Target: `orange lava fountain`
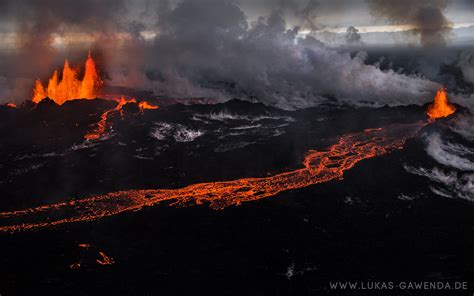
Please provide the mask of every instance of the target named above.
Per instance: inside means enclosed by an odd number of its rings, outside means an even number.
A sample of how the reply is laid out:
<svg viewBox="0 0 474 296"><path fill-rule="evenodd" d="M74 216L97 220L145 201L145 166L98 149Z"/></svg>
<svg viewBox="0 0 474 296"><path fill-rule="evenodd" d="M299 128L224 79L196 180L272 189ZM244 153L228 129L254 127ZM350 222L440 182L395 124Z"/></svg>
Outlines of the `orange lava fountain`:
<svg viewBox="0 0 474 296"><path fill-rule="evenodd" d="M59 81L58 71L54 71L53 75L49 80L47 88L44 88L40 80L36 80L35 86L33 92L32 102L38 103L45 98L48 97L60 105L69 100L80 99L80 98L91 99L95 98L99 89L102 84L102 80L100 78L96 69L95 63L91 56L90 51L85 64L85 69L84 76L82 80L77 79L78 71L70 67L68 62L66 59L64 66L61 79Z"/></svg>
<svg viewBox="0 0 474 296"><path fill-rule="evenodd" d="M455 112L456 110L455 106L449 103L447 99L447 95L446 90L445 88L442 88L438 90L433 103L428 106L427 115L433 120L439 118L447 117Z"/></svg>
<svg viewBox="0 0 474 296"><path fill-rule="evenodd" d="M91 221L129 211L137 211L146 206L151 206L164 202L169 202L173 205L182 206L205 203L216 209L222 209L226 207L273 196L284 191L297 189L342 178L345 171L350 169L362 160L382 155L403 147L406 140L416 135L421 128L425 126L427 122L391 125L384 128L370 129L360 132L343 135L339 141L324 151L309 151L303 162L303 168L267 177L257 178L245 178L219 182L199 183L176 189L127 190L92 196L87 198L53 204L22 210L0 213L0 232L15 232L54 226L69 223Z"/></svg>

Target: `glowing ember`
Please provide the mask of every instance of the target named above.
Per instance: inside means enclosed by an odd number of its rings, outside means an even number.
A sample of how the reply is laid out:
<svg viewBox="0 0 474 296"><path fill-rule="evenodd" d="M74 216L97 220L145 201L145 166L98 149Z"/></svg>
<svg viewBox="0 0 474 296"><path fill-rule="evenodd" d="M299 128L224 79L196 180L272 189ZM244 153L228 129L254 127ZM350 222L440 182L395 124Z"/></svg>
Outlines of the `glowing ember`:
<svg viewBox="0 0 474 296"><path fill-rule="evenodd" d="M149 103L145 101L141 101L138 105L140 109L142 112L146 109L157 109L160 107L155 105L149 104Z"/></svg>
<svg viewBox="0 0 474 296"><path fill-rule="evenodd" d="M6 106L12 108L17 108L18 106L16 104L12 103L7 103Z"/></svg>
<svg viewBox="0 0 474 296"><path fill-rule="evenodd" d="M80 268L81 267L81 263L79 262L78 262L71 264L69 267L70 269L75 270Z"/></svg>
<svg viewBox="0 0 474 296"><path fill-rule="evenodd" d="M433 103L428 106L427 115L432 119L434 119L446 117L454 113L456 110L455 106L449 103L447 99L447 96L446 89L444 88L438 90Z"/></svg>
<svg viewBox="0 0 474 296"><path fill-rule="evenodd" d="M342 178L345 171L350 169L362 160L382 155L403 147L406 140L414 136L428 122L416 122L418 123L393 125L383 128L371 129L361 132L348 134L341 137L338 142L324 151L310 151L303 161L304 167L293 171L285 172L272 176L260 178L246 178L228 181L193 184L183 188L173 189L129 190L98 195L79 200L74 200L22 210L0 213L0 232L11 232L22 231L76 222L91 221L129 211L136 211L146 206L150 206L167 201L179 206L207 203L214 209L220 209L233 205L238 205L244 202L270 197L284 191L297 189Z"/></svg>
<svg viewBox="0 0 474 296"><path fill-rule="evenodd" d="M107 256L104 252L100 251L99 254L101 257L101 259L97 259L96 262L101 265L110 265L114 263L115 263L113 259Z"/></svg>
<svg viewBox="0 0 474 296"><path fill-rule="evenodd" d="M53 75L49 80L47 88L44 88L40 80L36 80L32 102L37 103L47 97L48 97L60 105L69 100L80 99L80 98L91 99L95 98L99 89L102 84L102 81L99 76L96 69L95 64L89 52L85 65L85 69L84 76L82 80L77 79L78 71L70 67L68 62L66 59L64 66L61 79L59 81L58 71L54 71Z"/></svg>

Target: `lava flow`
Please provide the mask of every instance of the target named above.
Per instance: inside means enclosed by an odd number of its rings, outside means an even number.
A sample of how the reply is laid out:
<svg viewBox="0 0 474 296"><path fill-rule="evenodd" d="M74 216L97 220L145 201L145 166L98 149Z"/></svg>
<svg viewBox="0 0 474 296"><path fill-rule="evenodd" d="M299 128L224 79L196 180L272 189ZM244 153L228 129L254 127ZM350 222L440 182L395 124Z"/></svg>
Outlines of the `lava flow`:
<svg viewBox="0 0 474 296"><path fill-rule="evenodd" d="M68 62L66 59L64 66L61 79L58 76L58 71L54 71L53 75L49 80L47 88L43 86L40 80L36 80L32 101L37 103L47 97L48 97L60 105L69 100L80 99L78 98L92 99L96 97L99 89L102 84L102 81L97 72L94 60L92 58L90 52L89 53L85 65L84 79L80 80L77 77L79 73L74 69L70 67Z"/></svg>
<svg viewBox="0 0 474 296"><path fill-rule="evenodd" d="M383 128L371 129L359 132L343 135L339 141L324 151L309 151L303 162L303 168L263 178L248 178L226 181L193 184L179 189L158 189L118 191L86 198L53 204L22 210L0 213L0 232L15 232L47 227L69 223L91 221L128 211L136 211L146 206L150 206L164 202L169 202L173 205L182 206L207 203L211 208L220 209L233 205L238 205L244 202L270 197L284 191L301 188L342 178L345 171L350 169L362 160L382 155L403 147L406 140L414 136L428 122L417 122L409 124L395 124Z"/></svg>
<svg viewBox="0 0 474 296"><path fill-rule="evenodd" d="M155 105L153 105L149 103L146 101L141 101L138 105L140 109L141 113L142 112L147 109L152 109L150 110L156 109L160 108L159 107Z"/></svg>
<svg viewBox="0 0 474 296"><path fill-rule="evenodd" d="M447 95L446 90L445 88L442 88L438 90L433 103L429 105L427 112L428 116L433 120L439 118L447 117L455 112L456 110L455 106L449 103L447 99Z"/></svg>
<svg viewBox="0 0 474 296"><path fill-rule="evenodd" d="M117 106L113 108L106 111L101 115L100 120L97 124L96 128L92 131L88 133L84 136L85 139L90 140L94 140L99 138L103 136L106 132L106 128L107 120L110 114L114 112L121 112L123 106L128 103L136 103L136 99L132 98L133 99L128 99L122 96L120 99L115 99L117 102Z"/></svg>
<svg viewBox="0 0 474 296"><path fill-rule="evenodd" d="M101 265L110 265L114 263L115 263L113 259L107 256L104 252L100 251L99 254L101 257L101 258L96 260L97 263Z"/></svg>
<svg viewBox="0 0 474 296"><path fill-rule="evenodd" d="M119 99L113 99L117 102L117 106L111 109L107 110L102 114L98 123L95 129L85 135L84 138L88 140L95 140L100 138L106 133L107 121L110 115L115 112L119 112L122 116L122 109L125 104L130 103L137 103L136 98L126 98L123 96ZM156 109L160 106L153 105L144 100L137 104L139 108L142 113L147 109Z"/></svg>

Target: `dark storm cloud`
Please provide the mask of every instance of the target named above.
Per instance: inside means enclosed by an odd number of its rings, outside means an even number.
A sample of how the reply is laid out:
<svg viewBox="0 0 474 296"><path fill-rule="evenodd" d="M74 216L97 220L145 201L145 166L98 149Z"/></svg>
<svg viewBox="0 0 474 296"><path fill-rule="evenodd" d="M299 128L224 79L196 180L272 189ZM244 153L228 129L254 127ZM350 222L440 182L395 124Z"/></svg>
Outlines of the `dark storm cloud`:
<svg viewBox="0 0 474 296"><path fill-rule="evenodd" d="M370 10L373 15L387 18L395 24L409 24L415 26L416 32L420 34L420 43L425 46L436 45L446 45L446 36L451 30L451 22L447 20L443 12L449 2L446 0L417 0L419 1L405 0L390 1L380 0L367 0Z"/></svg>

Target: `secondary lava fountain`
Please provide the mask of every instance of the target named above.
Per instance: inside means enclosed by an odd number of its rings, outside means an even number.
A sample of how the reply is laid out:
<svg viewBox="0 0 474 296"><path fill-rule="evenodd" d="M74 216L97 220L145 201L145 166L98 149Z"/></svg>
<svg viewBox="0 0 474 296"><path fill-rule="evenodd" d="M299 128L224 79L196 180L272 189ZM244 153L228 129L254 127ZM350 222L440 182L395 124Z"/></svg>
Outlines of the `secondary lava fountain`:
<svg viewBox="0 0 474 296"><path fill-rule="evenodd" d="M55 71L50 79L46 88L42 84L40 80L36 80L35 86L33 92L32 102L38 103L45 98L48 97L60 105L69 100L80 99L80 98L91 99L97 97L98 92L102 84L102 81L96 69L97 68L89 50L87 61L86 59L84 75L82 80L78 79L79 71L71 68L67 60L65 61L61 78L59 78L58 71Z"/></svg>
<svg viewBox="0 0 474 296"><path fill-rule="evenodd" d="M446 90L445 88L442 88L438 90L433 103L428 106L427 115L433 120L439 118L447 117L455 112L456 110L455 106L449 103L447 99L447 95Z"/></svg>
<svg viewBox="0 0 474 296"><path fill-rule="evenodd" d="M137 211L144 207L166 202L179 206L185 206L205 203L216 209L222 209L229 206L273 196L284 191L297 189L342 178L345 171L350 169L362 160L386 154L403 147L406 140L416 135L428 122L425 121L407 124L395 124L382 128L370 129L359 132L343 135L338 142L323 151L309 151L303 162L304 167L299 169L261 178L247 178L225 181L193 184L182 188L172 189L128 190L92 196L82 199L69 201L22 210L0 213L0 232L15 232L47 227L69 223L91 221L129 211Z"/></svg>

